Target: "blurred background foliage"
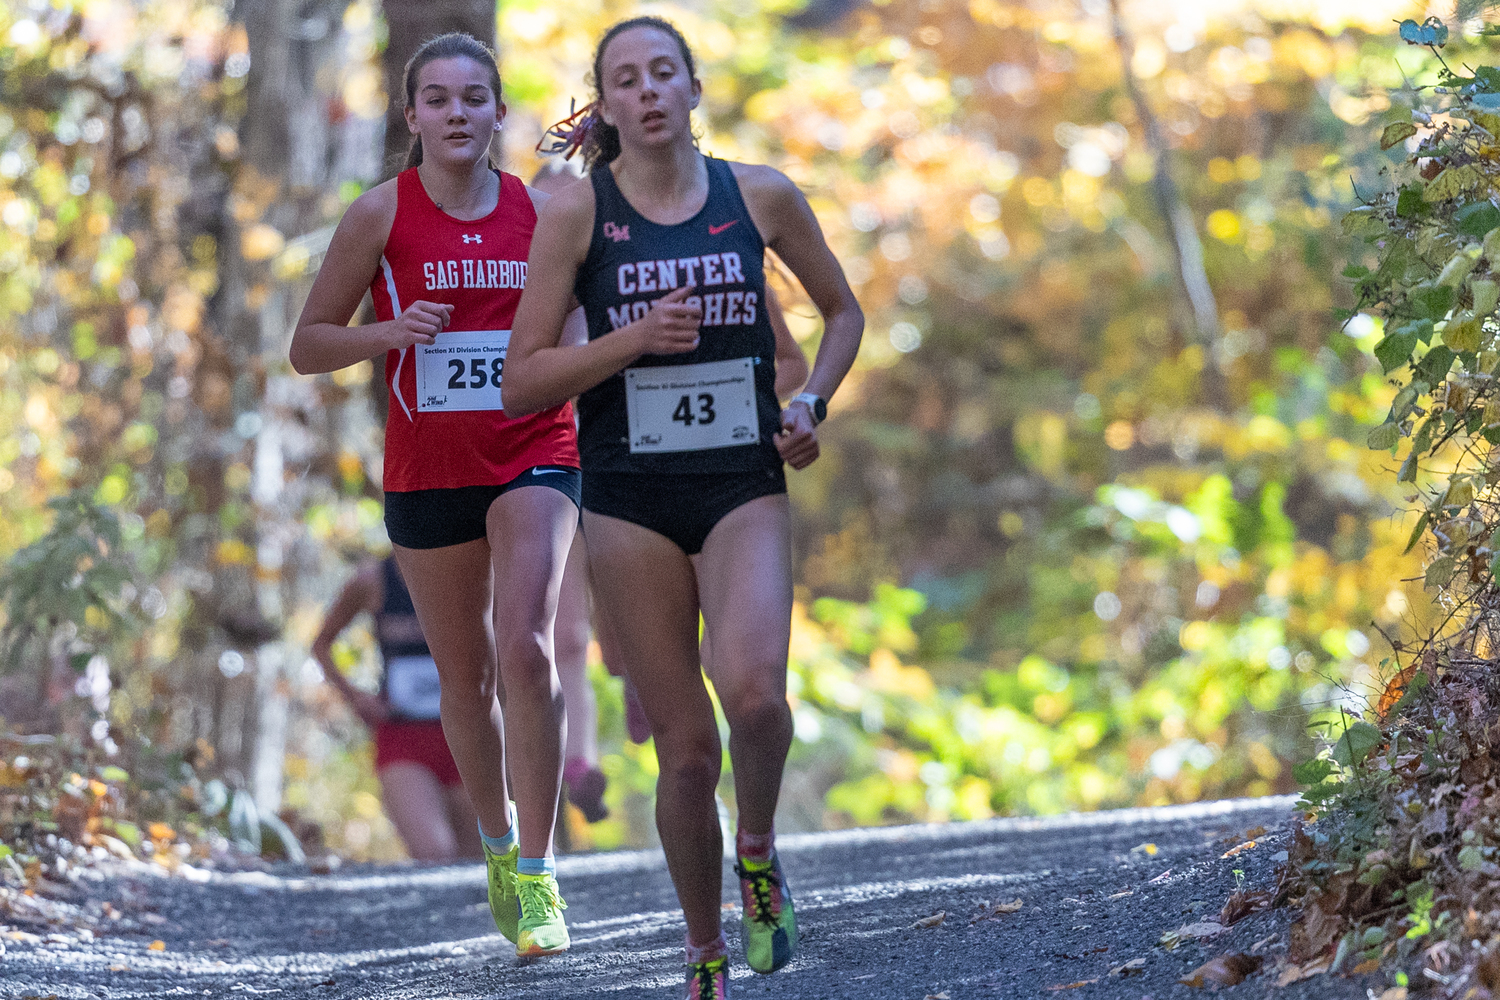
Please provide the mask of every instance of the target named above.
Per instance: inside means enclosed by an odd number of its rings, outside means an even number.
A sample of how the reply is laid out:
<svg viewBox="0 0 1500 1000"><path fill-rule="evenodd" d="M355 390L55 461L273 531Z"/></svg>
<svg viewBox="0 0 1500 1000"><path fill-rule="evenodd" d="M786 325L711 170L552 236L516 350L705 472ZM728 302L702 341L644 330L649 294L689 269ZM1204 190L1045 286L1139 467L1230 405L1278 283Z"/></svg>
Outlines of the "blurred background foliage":
<svg viewBox="0 0 1500 1000"><path fill-rule="evenodd" d="M1423 50L1395 47L1390 21L1428 11L1396 0L1112 2L1108 0L769 0L755 4L503 0L496 21L508 104L506 168L528 178L542 165L530 147L585 86L594 41L611 21L645 9L674 18L695 47L706 96L698 120L705 152L777 165L805 189L870 319L860 360L824 428L824 458L792 479L798 562L791 687L798 727L780 824L783 830L1048 812L1286 791L1316 726L1378 685L1391 634L1425 634L1436 621L1389 456L1364 447L1395 395L1373 356L1380 321L1337 312L1354 298L1340 271L1352 245L1334 223L1390 163L1372 144L1393 87L1430 75ZM20 0L0 9L0 534L9 647L28 651L0 679L0 715L21 731L71 731L106 755L167 754L322 826L328 843L354 857L391 857L399 849L380 813L365 735L306 658L322 610L361 554L384 550L379 484L383 393L379 361L318 378L295 377L285 360L291 325L342 208L381 175L404 136L383 138L388 64L427 34L492 12L481 4L316 0L293 9L259 0ZM594 656L612 819L591 827L570 816L575 849L652 843L653 752L624 740L619 690ZM341 669L374 684L374 642L358 628L336 650ZM811 354L820 323L793 280L782 276L790 326ZM39 596L25 597L22 553L70 561ZM86 515L106 509L113 537Z"/></svg>

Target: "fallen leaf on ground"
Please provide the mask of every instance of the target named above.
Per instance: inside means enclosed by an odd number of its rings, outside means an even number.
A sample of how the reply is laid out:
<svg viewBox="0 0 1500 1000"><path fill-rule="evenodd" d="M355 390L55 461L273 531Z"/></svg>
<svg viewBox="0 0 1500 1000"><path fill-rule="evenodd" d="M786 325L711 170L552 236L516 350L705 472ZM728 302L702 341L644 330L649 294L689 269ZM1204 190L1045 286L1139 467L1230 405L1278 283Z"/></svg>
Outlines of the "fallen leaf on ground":
<svg viewBox="0 0 1500 1000"><path fill-rule="evenodd" d="M1094 984L1098 982L1097 978L1093 979L1078 981L1072 983L1050 986L1045 988L1047 991L1054 992L1076 989L1088 985Z"/></svg>
<svg viewBox="0 0 1500 1000"><path fill-rule="evenodd" d="M108 967L108 971L115 972L120 972L129 971L129 967L124 965L112 965Z"/></svg>
<svg viewBox="0 0 1500 1000"><path fill-rule="evenodd" d="M1408 996L1408 987L1397 986L1387 989L1380 995L1379 1000L1407 1000Z"/></svg>
<svg viewBox="0 0 1500 1000"><path fill-rule="evenodd" d="M1147 960L1143 957L1136 957L1120 965L1110 969L1108 975L1112 977L1123 978L1142 972Z"/></svg>
<svg viewBox="0 0 1500 1000"><path fill-rule="evenodd" d="M1244 840L1257 840L1267 832L1265 826L1257 826L1243 833Z"/></svg>
<svg viewBox="0 0 1500 1000"><path fill-rule="evenodd" d="M1170 951L1182 942L1187 940L1208 939L1224 933L1227 929L1224 925L1210 921L1204 921L1184 925L1174 930L1168 931L1161 936L1159 944Z"/></svg>
<svg viewBox="0 0 1500 1000"><path fill-rule="evenodd" d="M1152 879L1146 884L1156 884L1165 881L1171 874L1172 869L1169 869Z"/></svg>
<svg viewBox="0 0 1500 1000"><path fill-rule="evenodd" d="M1200 988L1209 983L1228 986L1237 985L1258 969L1262 963L1262 958L1241 953L1236 953L1216 957L1179 979L1178 982L1193 988Z"/></svg>
<svg viewBox="0 0 1500 1000"><path fill-rule="evenodd" d="M1156 844L1152 843L1143 843L1132 849L1130 853L1143 853L1148 856L1155 856L1158 852L1158 848Z"/></svg>
<svg viewBox="0 0 1500 1000"><path fill-rule="evenodd" d="M1133 890L1128 890L1107 896L1107 900L1114 900L1130 896L1134 894Z"/></svg>
<svg viewBox="0 0 1500 1000"><path fill-rule="evenodd" d="M147 949L154 951L163 951L166 949L166 945L164 941L159 939L151 942Z"/></svg>
<svg viewBox="0 0 1500 1000"><path fill-rule="evenodd" d="M939 911L931 915L919 919L910 926L916 928L933 928L942 924L946 917L946 911Z"/></svg>
<svg viewBox="0 0 1500 1000"><path fill-rule="evenodd" d="M1272 894L1264 892L1246 892L1242 890L1236 890L1229 896L1221 910L1218 919L1221 924L1229 926L1251 914L1269 908Z"/></svg>
<svg viewBox="0 0 1500 1000"><path fill-rule="evenodd" d="M1381 963L1378 958L1372 958L1361 962L1354 966L1350 971L1350 975L1365 975L1379 970Z"/></svg>
<svg viewBox="0 0 1500 1000"><path fill-rule="evenodd" d="M1255 840L1248 840L1230 849L1221 855L1221 859L1227 859L1238 855L1256 847L1258 842Z"/></svg>
<svg viewBox="0 0 1500 1000"><path fill-rule="evenodd" d="M1016 912L1022 909L1023 901L1018 898L1008 903L1002 902L991 906L987 905L970 921L971 925L983 921L993 919L999 916Z"/></svg>
<svg viewBox="0 0 1500 1000"><path fill-rule="evenodd" d="M1331 965L1332 957L1324 955L1302 964L1290 963L1284 967L1277 981L1278 989L1321 973L1327 972Z"/></svg>
<svg viewBox="0 0 1500 1000"><path fill-rule="evenodd" d="M949 1000L949 995L946 991L938 993L925 995L927 996L923 1000Z"/></svg>

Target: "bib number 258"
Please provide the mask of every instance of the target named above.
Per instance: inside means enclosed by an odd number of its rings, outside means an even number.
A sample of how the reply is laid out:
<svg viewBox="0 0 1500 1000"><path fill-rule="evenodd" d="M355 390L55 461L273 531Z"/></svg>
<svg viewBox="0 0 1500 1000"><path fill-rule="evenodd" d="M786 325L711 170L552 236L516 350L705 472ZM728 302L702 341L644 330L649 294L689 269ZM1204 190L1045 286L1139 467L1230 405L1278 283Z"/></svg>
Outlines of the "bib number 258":
<svg viewBox="0 0 1500 1000"><path fill-rule="evenodd" d="M438 334L433 345L416 345L415 351L418 409L425 412L492 411L503 409L501 390L505 361L510 335L510 330L495 331L445 331Z"/></svg>
<svg viewBox="0 0 1500 1000"><path fill-rule="evenodd" d="M455 358L448 360L450 375L446 388L457 390L466 389L478 389L492 386L497 389L501 386L505 356L498 355L491 357L487 371L484 358L469 358L467 370L463 361Z"/></svg>

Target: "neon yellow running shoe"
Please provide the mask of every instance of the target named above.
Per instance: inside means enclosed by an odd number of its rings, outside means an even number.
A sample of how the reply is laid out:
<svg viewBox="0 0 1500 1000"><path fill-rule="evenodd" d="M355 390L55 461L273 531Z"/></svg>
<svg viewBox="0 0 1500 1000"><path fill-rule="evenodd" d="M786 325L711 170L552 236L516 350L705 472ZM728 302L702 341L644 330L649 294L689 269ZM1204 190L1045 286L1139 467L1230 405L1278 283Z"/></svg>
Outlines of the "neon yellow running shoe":
<svg viewBox="0 0 1500 1000"><path fill-rule="evenodd" d="M789 962L795 952L797 944L797 928L791 895L785 883L778 857L774 851L768 862L758 862L740 858L734 869L740 878L743 905L742 928L747 962L755 972L768 974L781 968Z"/></svg>
<svg viewBox="0 0 1500 1000"><path fill-rule="evenodd" d="M496 927L505 938L513 943L517 941L520 910L517 889L519 847L517 843L506 854L496 854L485 844L484 853L487 867L488 901Z"/></svg>
<svg viewBox="0 0 1500 1000"><path fill-rule="evenodd" d="M729 1000L729 980L727 958L721 957L710 961L688 964L686 991L686 1000Z"/></svg>
<svg viewBox="0 0 1500 1000"><path fill-rule="evenodd" d="M520 908L519 932L516 942L517 957L535 957L560 953L568 949L570 944L569 934L561 912L568 907L560 895L555 877L550 874L533 875L523 873L516 875Z"/></svg>

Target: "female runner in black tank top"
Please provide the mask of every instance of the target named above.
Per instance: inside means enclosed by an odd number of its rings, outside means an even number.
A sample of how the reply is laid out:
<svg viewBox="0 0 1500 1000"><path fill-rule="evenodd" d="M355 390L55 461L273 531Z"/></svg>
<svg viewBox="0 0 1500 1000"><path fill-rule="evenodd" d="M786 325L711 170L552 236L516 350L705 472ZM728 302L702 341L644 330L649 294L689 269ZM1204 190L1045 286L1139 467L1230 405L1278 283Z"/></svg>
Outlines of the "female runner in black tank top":
<svg viewBox="0 0 1500 1000"><path fill-rule="evenodd" d="M785 176L770 168L711 160L697 152L688 120L701 92L688 47L670 23L635 17L606 32L595 55L596 119L584 147L593 175L560 192L542 209L532 245L528 285L516 315L507 363L507 414L529 413L580 394L584 526L600 609L613 629L650 721L659 760L657 824L688 927L689 997L723 997L728 983L720 924L721 841L713 797L720 771L720 742L698 658L699 613L714 644L713 681L728 721L739 818L738 844L747 956L753 969L767 973L787 962L797 939L791 901L772 848L773 819L793 727L785 687L792 596L788 506L780 462L802 469L819 454L814 427L854 359L864 326L862 313L803 196ZM799 278L825 320L824 336L804 394L782 411L774 400L773 341L765 318L761 253L771 247ZM575 294L588 313L590 341L582 346L558 346Z"/></svg>

